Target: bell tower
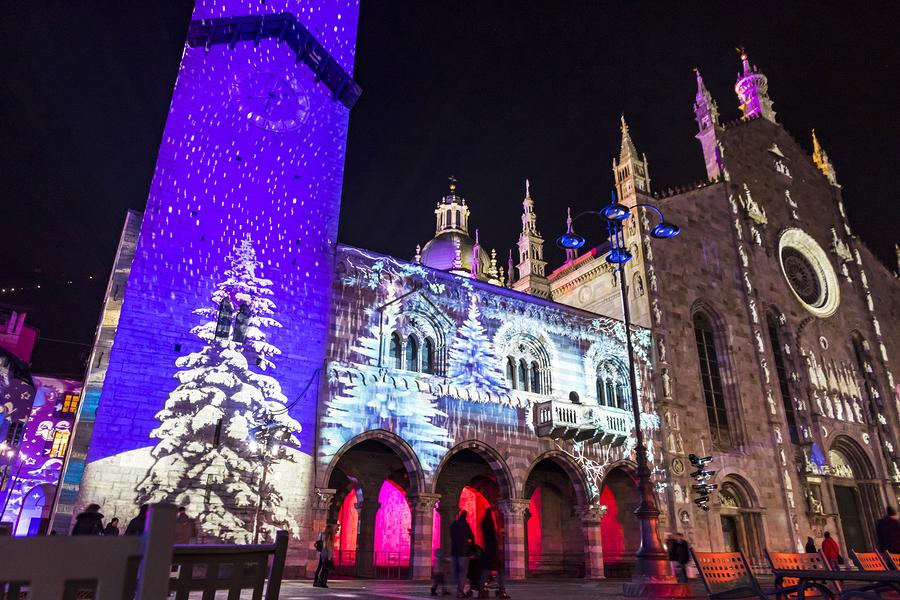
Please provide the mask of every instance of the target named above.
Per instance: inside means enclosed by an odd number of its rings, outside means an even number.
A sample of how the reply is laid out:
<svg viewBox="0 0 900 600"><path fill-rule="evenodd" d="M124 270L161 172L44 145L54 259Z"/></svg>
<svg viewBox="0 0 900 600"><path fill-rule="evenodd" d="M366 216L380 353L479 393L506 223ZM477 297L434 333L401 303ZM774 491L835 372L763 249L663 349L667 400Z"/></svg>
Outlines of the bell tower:
<svg viewBox="0 0 900 600"><path fill-rule="evenodd" d="M546 263L543 259L543 239L537 228L533 200L530 193L530 183L526 179L525 196L523 203L522 228L518 241L519 261L517 266L519 277L512 285L513 289L548 299L550 290L548 281L545 275Z"/></svg>
<svg viewBox="0 0 900 600"><path fill-rule="evenodd" d="M628 126L622 114L621 119L621 143L619 160L613 159L613 169L617 194L619 201L629 206L633 206L636 202L638 192L650 194L650 180L646 155L639 156L635 146L631 138Z"/></svg>

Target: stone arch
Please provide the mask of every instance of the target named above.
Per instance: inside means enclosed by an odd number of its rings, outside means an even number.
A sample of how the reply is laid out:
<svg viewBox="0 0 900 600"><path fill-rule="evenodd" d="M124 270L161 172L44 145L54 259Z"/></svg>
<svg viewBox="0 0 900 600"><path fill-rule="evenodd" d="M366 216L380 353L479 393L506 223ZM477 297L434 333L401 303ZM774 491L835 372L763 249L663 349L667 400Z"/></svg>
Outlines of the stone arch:
<svg viewBox="0 0 900 600"><path fill-rule="evenodd" d="M378 441L393 451L400 459L409 476L410 484L410 494L425 492L425 478L421 465L415 452L407 442L395 434L384 429L377 429L365 432L351 439L339 450L332 457L319 479L319 487L326 488L336 467L347 452L362 443L368 441Z"/></svg>
<svg viewBox="0 0 900 600"><path fill-rule="evenodd" d="M528 490L529 482L529 478L534 468L541 462L545 460L549 460L555 463L562 468L569 477L575 491L579 506L584 507L590 505L593 499L589 490L582 470L568 454L559 450L549 450L536 457L529 465L521 488L521 498L529 498L532 490Z"/></svg>
<svg viewBox="0 0 900 600"><path fill-rule="evenodd" d="M871 458L864 448L854 439L846 435L837 435L833 439L831 444L828 449L828 452L837 451L847 458L853 471L853 479L860 480L873 480L878 478Z"/></svg>
<svg viewBox="0 0 900 600"><path fill-rule="evenodd" d="M489 466L497 478L501 498L513 498L516 488L513 475L506 462L497 450L478 440L467 440L459 443L450 449L444 456L435 470L431 485L431 493L437 493L437 486L442 472L451 459L460 452L468 450L480 456Z"/></svg>
<svg viewBox="0 0 900 600"><path fill-rule="evenodd" d="M766 536L765 526L762 518L763 510L760 504L760 492L745 473L735 468L725 468L714 477L719 486L713 505L721 527L721 548L728 552L740 550L753 559L762 560Z"/></svg>
<svg viewBox="0 0 900 600"><path fill-rule="evenodd" d="M837 525L846 550L865 551L875 546L876 538L872 525L883 513L884 505L880 487L871 456L858 442L846 435L837 435L832 441L827 453L831 473L828 479L833 510L838 516Z"/></svg>

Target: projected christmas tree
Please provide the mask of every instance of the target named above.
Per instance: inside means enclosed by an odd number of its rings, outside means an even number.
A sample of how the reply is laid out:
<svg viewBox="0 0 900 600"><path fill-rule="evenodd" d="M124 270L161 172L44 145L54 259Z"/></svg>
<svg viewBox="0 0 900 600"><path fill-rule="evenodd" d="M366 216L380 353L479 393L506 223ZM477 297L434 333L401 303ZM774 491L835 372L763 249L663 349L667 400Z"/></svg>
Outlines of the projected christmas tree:
<svg viewBox="0 0 900 600"><path fill-rule="evenodd" d="M265 329L282 327L274 317L272 282L258 274L260 264L248 235L234 249L224 281L218 284L209 305L192 311L206 321L190 331L205 344L201 350L176 359L178 386L170 393L162 410L155 415L160 423L150 434L159 440L151 453L155 461L137 488L137 502L169 502L188 505L204 533L227 542L250 543L257 527L264 537L271 537L276 529L296 530L297 524L282 504L282 497L271 483L263 483L263 463L269 466L291 459L285 447L267 444L263 449L255 443L254 434L264 428L280 431L280 440L296 445L300 424L286 413L286 399L276 378L256 372L251 365L262 371L275 367L272 358L281 352L267 340Z"/></svg>
<svg viewBox="0 0 900 600"><path fill-rule="evenodd" d="M448 377L457 385L464 387L472 386L484 391L498 394L507 393L505 376L501 369L499 360L481 322L477 296L471 293L467 317L454 339L449 352L449 366Z"/></svg>
<svg viewBox="0 0 900 600"><path fill-rule="evenodd" d="M451 441L448 430L433 423L435 419L447 417L437 406L433 395L413 389L402 389L382 372L375 376L376 381L362 382L358 377L350 381L343 378L338 382L339 391L330 399L323 419L322 438L322 451L325 456L333 455L352 438L366 431L377 429L385 429L396 433L410 444L417 453L424 468L430 470L436 467ZM352 349L360 364L378 366L380 333L396 329L400 303L390 303L397 295L389 287L383 313L373 311L363 334ZM383 325L379 327L378 318L383 319Z"/></svg>

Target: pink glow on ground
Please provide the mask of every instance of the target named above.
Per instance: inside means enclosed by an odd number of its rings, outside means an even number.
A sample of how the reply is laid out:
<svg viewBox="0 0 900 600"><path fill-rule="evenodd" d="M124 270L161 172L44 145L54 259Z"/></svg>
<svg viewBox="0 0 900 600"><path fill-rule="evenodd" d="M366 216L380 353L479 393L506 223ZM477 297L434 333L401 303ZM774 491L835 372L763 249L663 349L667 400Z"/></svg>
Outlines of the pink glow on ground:
<svg viewBox="0 0 900 600"><path fill-rule="evenodd" d="M536 569L540 566L542 551L542 524L541 520L542 512L542 502L541 497L542 487L538 486L533 493L530 500L529 507L530 516L527 522L528 550L529 556L529 569Z"/></svg>
<svg viewBox="0 0 900 600"><path fill-rule="evenodd" d="M607 509L601 521L601 534L604 554L611 556L622 556L625 551L625 537L624 530L622 526L622 517L619 513L616 497L609 485L604 485L601 491L600 504L605 505Z"/></svg>
<svg viewBox="0 0 900 600"><path fill-rule="evenodd" d="M355 552L357 545L358 521L358 512L355 506L357 499L355 493L351 492L344 500L339 511L338 522L340 526L340 530L335 539L335 561L337 565L342 566L354 565L355 561Z"/></svg>
<svg viewBox="0 0 900 600"><path fill-rule="evenodd" d="M385 481L380 491L378 500L381 505L376 515L375 524L375 544L376 566L396 566L399 560L400 565L407 565L409 561L410 545L411 514L404 490L392 481Z"/></svg>

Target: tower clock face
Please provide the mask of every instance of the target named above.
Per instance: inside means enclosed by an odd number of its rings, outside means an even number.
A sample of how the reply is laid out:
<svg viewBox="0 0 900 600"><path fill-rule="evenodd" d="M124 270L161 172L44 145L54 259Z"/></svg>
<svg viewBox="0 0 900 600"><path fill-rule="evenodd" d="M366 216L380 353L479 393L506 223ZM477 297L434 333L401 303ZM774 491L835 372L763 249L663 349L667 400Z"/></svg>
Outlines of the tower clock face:
<svg viewBox="0 0 900 600"><path fill-rule="evenodd" d="M287 132L296 130L308 119L310 112L310 100L303 92L300 82L288 72L277 73L254 71L232 86L231 95L240 113L255 126L274 132Z"/></svg>

